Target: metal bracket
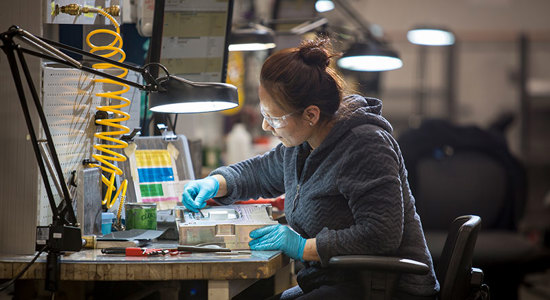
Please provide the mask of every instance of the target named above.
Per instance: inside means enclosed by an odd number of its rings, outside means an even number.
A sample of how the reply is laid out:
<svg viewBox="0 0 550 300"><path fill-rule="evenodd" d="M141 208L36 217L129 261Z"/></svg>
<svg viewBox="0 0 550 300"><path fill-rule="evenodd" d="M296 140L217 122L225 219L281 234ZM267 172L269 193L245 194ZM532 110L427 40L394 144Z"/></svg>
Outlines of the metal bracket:
<svg viewBox="0 0 550 300"><path fill-rule="evenodd" d="M177 136L175 135L173 131L168 130L168 127L164 124L157 124L157 128L161 131L163 139L163 140L168 141L172 141L177 140Z"/></svg>
<svg viewBox="0 0 550 300"><path fill-rule="evenodd" d="M133 141L135 136L137 135L137 136L141 135L141 127L135 127L131 133L127 135L124 135L119 139L126 142L130 142Z"/></svg>

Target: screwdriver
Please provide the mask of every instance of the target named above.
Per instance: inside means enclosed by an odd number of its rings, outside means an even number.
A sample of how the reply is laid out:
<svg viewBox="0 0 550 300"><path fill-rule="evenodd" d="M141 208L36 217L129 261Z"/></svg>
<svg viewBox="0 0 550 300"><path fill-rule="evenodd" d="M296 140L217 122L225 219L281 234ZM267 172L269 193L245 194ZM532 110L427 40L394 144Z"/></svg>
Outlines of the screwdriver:
<svg viewBox="0 0 550 300"><path fill-rule="evenodd" d="M168 249L143 248L135 247L110 247L112 248L107 248L100 250L104 254L124 254L127 256L144 256L159 255L163 255L169 253Z"/></svg>

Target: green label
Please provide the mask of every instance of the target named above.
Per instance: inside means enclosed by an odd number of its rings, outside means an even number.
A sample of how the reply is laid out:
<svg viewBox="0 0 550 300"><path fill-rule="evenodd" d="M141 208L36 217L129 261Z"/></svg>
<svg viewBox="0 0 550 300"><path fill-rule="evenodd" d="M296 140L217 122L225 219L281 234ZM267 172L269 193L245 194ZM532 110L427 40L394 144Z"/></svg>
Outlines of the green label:
<svg viewBox="0 0 550 300"><path fill-rule="evenodd" d="M164 196L163 190L162 188L162 184L141 184L140 187L141 196L143 197L147 197Z"/></svg>

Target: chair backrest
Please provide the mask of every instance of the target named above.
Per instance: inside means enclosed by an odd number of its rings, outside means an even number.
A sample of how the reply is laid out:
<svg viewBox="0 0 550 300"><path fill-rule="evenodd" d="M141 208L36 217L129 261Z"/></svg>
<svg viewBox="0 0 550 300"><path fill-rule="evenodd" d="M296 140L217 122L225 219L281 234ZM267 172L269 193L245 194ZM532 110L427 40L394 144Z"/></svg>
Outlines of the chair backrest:
<svg viewBox="0 0 550 300"><path fill-rule="evenodd" d="M408 172L409 183L416 201L416 208L422 220L424 230L447 230L447 222L456 216L473 214L482 217L485 229L516 230L518 222L522 215L526 196L525 172L519 161L510 152L502 136L475 126L466 126L456 125L444 120L425 120L420 127L403 133L399 138L399 142Z"/></svg>
<svg viewBox="0 0 550 300"><path fill-rule="evenodd" d="M505 168L499 162L488 155L481 152L471 151L458 151L452 155L438 158L427 157L418 161L416 168L416 188L414 193L417 209L422 219L422 224L426 230L447 230L449 222L457 216L473 214L481 216L486 227L499 228L498 224L503 218L503 211L508 204L508 200L506 192L508 188L508 181Z"/></svg>
<svg viewBox="0 0 550 300"><path fill-rule="evenodd" d="M441 286L440 295L439 300L445 300L466 299L470 291L470 287L472 267L472 258L478 233L481 225L481 217L474 215L466 215L456 218L452 223L443 250L441 258L436 270L436 274Z"/></svg>

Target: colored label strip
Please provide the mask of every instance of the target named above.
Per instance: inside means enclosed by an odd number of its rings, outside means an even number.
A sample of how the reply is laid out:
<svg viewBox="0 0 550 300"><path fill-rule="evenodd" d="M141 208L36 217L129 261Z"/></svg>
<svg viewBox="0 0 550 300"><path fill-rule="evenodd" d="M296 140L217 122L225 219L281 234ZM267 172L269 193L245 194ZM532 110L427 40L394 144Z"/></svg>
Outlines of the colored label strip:
<svg viewBox="0 0 550 300"><path fill-rule="evenodd" d="M155 182L159 182L174 181L174 174L172 168L138 168L139 182L142 183Z"/></svg>
<svg viewBox="0 0 550 300"><path fill-rule="evenodd" d="M169 152L166 150L136 150L135 154L136 162L138 168L147 167L171 167L172 163Z"/></svg>
<svg viewBox="0 0 550 300"><path fill-rule="evenodd" d="M149 203L166 202L176 202L180 201L180 199L176 197L158 197L154 198L142 198L142 202L145 203Z"/></svg>
<svg viewBox="0 0 550 300"><path fill-rule="evenodd" d="M162 188L162 184L142 184L138 187L140 187L141 197L155 197L164 196L164 193Z"/></svg>

